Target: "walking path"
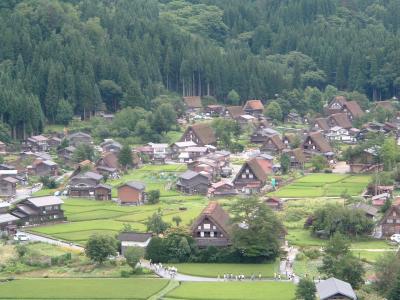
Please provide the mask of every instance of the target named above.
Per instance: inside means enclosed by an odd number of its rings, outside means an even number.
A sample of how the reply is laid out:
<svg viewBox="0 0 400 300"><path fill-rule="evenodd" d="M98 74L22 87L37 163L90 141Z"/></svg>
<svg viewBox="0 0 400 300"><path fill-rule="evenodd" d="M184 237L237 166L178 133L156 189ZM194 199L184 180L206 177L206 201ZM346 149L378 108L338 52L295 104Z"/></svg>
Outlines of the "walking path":
<svg viewBox="0 0 400 300"><path fill-rule="evenodd" d="M299 277L295 274L294 273L293 266L296 256L298 253L298 249L292 246L288 246L287 241L285 243L284 250L287 254L286 259L281 261L280 266L280 274L284 275L288 278L291 277L293 282L298 283L299 281Z"/></svg>
<svg viewBox="0 0 400 300"><path fill-rule="evenodd" d="M172 277L171 274L165 267L159 268L154 264L150 265L150 262L146 260L141 260L141 267L151 270L160 277L168 279L172 279L176 281L197 282L213 282L236 281L236 279L226 280L222 278L208 277L204 277L187 275L176 272ZM276 281L276 279L265 278L261 279L256 278L252 281L248 276L245 280L240 280L248 282L253 281L260 281L269 282ZM279 281L289 282L289 280L283 280L283 279Z"/></svg>
<svg viewBox="0 0 400 300"><path fill-rule="evenodd" d="M24 233L29 239L29 241L39 242L46 243L63 247L72 249L73 250L81 252L84 252L84 248L80 246L62 241L46 237L44 237L40 235L34 234L24 231L20 231L17 232Z"/></svg>

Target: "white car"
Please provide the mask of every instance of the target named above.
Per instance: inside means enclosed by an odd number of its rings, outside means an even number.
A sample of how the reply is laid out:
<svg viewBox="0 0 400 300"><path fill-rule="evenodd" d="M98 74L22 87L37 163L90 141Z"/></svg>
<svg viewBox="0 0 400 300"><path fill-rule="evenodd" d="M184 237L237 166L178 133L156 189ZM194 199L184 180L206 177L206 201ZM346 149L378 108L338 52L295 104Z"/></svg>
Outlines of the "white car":
<svg viewBox="0 0 400 300"><path fill-rule="evenodd" d="M400 243L400 234L393 234L390 238L390 240L395 242Z"/></svg>
<svg viewBox="0 0 400 300"><path fill-rule="evenodd" d="M22 233L16 233L14 236L14 240L17 241L29 241L29 237L26 234Z"/></svg>

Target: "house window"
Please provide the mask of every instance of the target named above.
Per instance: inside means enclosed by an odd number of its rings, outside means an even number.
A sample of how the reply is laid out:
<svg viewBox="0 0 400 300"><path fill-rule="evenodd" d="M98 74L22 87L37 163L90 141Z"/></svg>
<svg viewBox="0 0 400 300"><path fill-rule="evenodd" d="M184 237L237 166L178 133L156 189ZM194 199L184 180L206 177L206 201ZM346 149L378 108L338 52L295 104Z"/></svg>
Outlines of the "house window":
<svg viewBox="0 0 400 300"><path fill-rule="evenodd" d="M392 215L395 217L397 215L395 211L394 210Z"/></svg>
<svg viewBox="0 0 400 300"><path fill-rule="evenodd" d="M209 230L211 227L211 225L209 224L205 224L204 223L203 228Z"/></svg>
<svg viewBox="0 0 400 300"><path fill-rule="evenodd" d="M253 179L251 178L253 178L253 174L250 173L249 176L249 178Z"/></svg>
<svg viewBox="0 0 400 300"><path fill-rule="evenodd" d="M216 230L216 226L214 224L213 226L213 230Z"/></svg>
<svg viewBox="0 0 400 300"><path fill-rule="evenodd" d="M393 219L387 219L387 223L391 224L392 222L393 224Z"/></svg>
<svg viewBox="0 0 400 300"><path fill-rule="evenodd" d="M210 232L210 237L214 237L214 232Z"/></svg>
<svg viewBox="0 0 400 300"><path fill-rule="evenodd" d="M200 237L204 237L204 232L200 232Z"/></svg>
<svg viewBox="0 0 400 300"><path fill-rule="evenodd" d="M199 231L201 228L201 226L198 226Z"/></svg>
<svg viewBox="0 0 400 300"><path fill-rule="evenodd" d="M246 178L246 174L244 173L242 173L241 177L244 178Z"/></svg>

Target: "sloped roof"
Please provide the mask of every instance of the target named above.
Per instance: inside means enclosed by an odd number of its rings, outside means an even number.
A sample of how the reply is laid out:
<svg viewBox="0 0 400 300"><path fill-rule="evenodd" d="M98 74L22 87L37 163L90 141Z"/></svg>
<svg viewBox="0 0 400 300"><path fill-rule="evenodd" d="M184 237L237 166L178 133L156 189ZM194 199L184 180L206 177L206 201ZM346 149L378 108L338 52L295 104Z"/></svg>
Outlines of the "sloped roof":
<svg viewBox="0 0 400 300"><path fill-rule="evenodd" d="M130 181L125 183L118 187L120 188L124 186L128 186L135 189L140 190L145 190L146 187L145 184L142 183L137 181Z"/></svg>
<svg viewBox="0 0 400 300"><path fill-rule="evenodd" d="M396 109L394 107L392 101L388 100L384 101L382 101L376 102L375 106L377 107L375 108L382 107L384 109L392 111Z"/></svg>
<svg viewBox="0 0 400 300"><path fill-rule="evenodd" d="M263 182L267 179L267 175L272 172L272 168L271 164L268 160L260 158L259 156L248 161L247 164L258 179Z"/></svg>
<svg viewBox="0 0 400 300"><path fill-rule="evenodd" d="M333 277L316 284L317 293L318 293L320 299L323 300L328 299L333 296L337 294L342 295L355 300L357 299L356 295L351 285L348 283Z"/></svg>
<svg viewBox="0 0 400 300"><path fill-rule="evenodd" d="M356 101L348 101L344 103L343 106L346 107L353 117L360 117L364 115L364 113L359 105Z"/></svg>
<svg viewBox="0 0 400 300"><path fill-rule="evenodd" d="M201 108L202 106L201 97L199 96L187 96L182 98L187 107L190 108Z"/></svg>
<svg viewBox="0 0 400 300"><path fill-rule="evenodd" d="M355 209L359 209L372 216L377 216L378 212L378 209L370 205L364 203L358 202L360 203L357 203L349 205L350 208Z"/></svg>
<svg viewBox="0 0 400 300"><path fill-rule="evenodd" d="M313 142L321 151L321 152L325 153L329 152L333 152L333 150L330 144L329 143L323 136L320 132L312 132L314 133L310 133L309 136Z"/></svg>
<svg viewBox="0 0 400 300"><path fill-rule="evenodd" d="M113 152L107 152L105 153L104 153L102 158L101 158L106 166L110 168L118 169L119 165L118 159L117 155Z"/></svg>
<svg viewBox="0 0 400 300"><path fill-rule="evenodd" d="M43 142L48 141L48 138L42 135L38 135L36 136L31 136L29 139L33 140L37 142Z"/></svg>
<svg viewBox="0 0 400 300"><path fill-rule="evenodd" d="M199 175L199 173L191 170L188 170L186 171L179 176L179 178L187 180L189 180Z"/></svg>
<svg viewBox="0 0 400 300"><path fill-rule="evenodd" d="M333 119L337 125L345 129L347 129L352 128L352 124L346 113L337 113L329 116L329 118Z"/></svg>
<svg viewBox="0 0 400 300"><path fill-rule="evenodd" d="M330 127L329 127L327 118L319 118L315 119L315 123L319 126L318 127L324 131L328 131Z"/></svg>
<svg viewBox="0 0 400 300"><path fill-rule="evenodd" d="M264 143L265 145L268 141L269 140L271 140L274 145L275 145L278 150L281 150L285 148L285 146L282 141L279 135L278 134L274 134L276 135L273 135L267 138L267 139Z"/></svg>
<svg viewBox="0 0 400 300"><path fill-rule="evenodd" d="M304 163L306 162L306 158L304 154L303 149L299 148L295 148L297 149L291 149L293 150L287 149L288 150L283 150L283 152L290 156L294 156L292 157L299 163Z"/></svg>
<svg viewBox="0 0 400 300"><path fill-rule="evenodd" d="M346 97L339 95L340 96L335 96L331 99L330 103L335 102L333 101L338 102L342 104L346 102L347 102L347 101Z"/></svg>
<svg viewBox="0 0 400 300"><path fill-rule="evenodd" d="M87 171L89 172L85 172L81 177L85 177L93 179L98 181L99 180L103 179L103 176L100 174L93 172Z"/></svg>
<svg viewBox="0 0 400 300"><path fill-rule="evenodd" d="M217 201L210 201L207 206L208 207L204 208L200 215L193 224L192 229L197 229L198 224L206 217L208 217L208 218L219 226L221 230L225 231L225 233L229 235L231 229L230 218L228 213L219 205Z"/></svg>
<svg viewBox="0 0 400 300"><path fill-rule="evenodd" d="M261 100L249 100L245 103L244 108L244 110L263 110L264 108L264 106Z"/></svg>
<svg viewBox="0 0 400 300"><path fill-rule="evenodd" d="M216 143L216 139L214 131L210 125L211 124L205 123L198 123L200 124L196 124L189 126L200 140L201 140L203 144L207 145Z"/></svg>
<svg viewBox="0 0 400 300"><path fill-rule="evenodd" d="M8 177L10 176L3 178L0 179L1 180L14 184L19 182L18 181L18 180L12 177Z"/></svg>
<svg viewBox="0 0 400 300"><path fill-rule="evenodd" d="M123 232L118 235L118 240L122 242L123 241L138 242L142 243L147 241L148 240L152 237L152 233L146 233L128 232Z"/></svg>
<svg viewBox="0 0 400 300"><path fill-rule="evenodd" d="M290 143L291 143L295 142L296 138L296 134L292 133L285 133L283 137L283 138L287 138L289 142Z"/></svg>
<svg viewBox="0 0 400 300"><path fill-rule="evenodd" d="M27 200L31 203L37 207L40 207L52 205L56 205L63 204L64 202L60 197L54 196L45 196L41 197L29 198Z"/></svg>
<svg viewBox="0 0 400 300"><path fill-rule="evenodd" d="M19 218L13 215L7 213L5 214L0 214L0 224L5 223L11 222L19 220Z"/></svg>
<svg viewBox="0 0 400 300"><path fill-rule="evenodd" d="M75 132L77 133L73 133L68 136L68 138L83 137L90 138L92 137L88 134L83 132Z"/></svg>
<svg viewBox="0 0 400 300"><path fill-rule="evenodd" d="M244 110L243 109L241 106L227 106L226 109L231 117L235 119L245 114Z"/></svg>

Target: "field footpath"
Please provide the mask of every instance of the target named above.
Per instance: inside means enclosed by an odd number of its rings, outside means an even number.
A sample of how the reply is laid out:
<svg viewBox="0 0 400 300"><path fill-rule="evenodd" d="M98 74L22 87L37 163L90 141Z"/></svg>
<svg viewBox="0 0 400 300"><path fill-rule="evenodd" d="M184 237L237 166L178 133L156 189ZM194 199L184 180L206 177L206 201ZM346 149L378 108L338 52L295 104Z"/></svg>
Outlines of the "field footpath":
<svg viewBox="0 0 400 300"><path fill-rule="evenodd" d="M76 251L83 252L85 251L84 247L70 243L59 240L58 240L40 235L29 232L23 231L18 231L25 234L29 239L29 241L46 243L62 247L69 248Z"/></svg>
<svg viewBox="0 0 400 300"><path fill-rule="evenodd" d="M146 260L141 260L141 267L145 268L152 271L157 275L162 278L170 279L179 282L234 282L237 280L225 280L222 278L212 277L208 277L194 276L182 274L178 272L172 277L169 272L164 268L156 270L155 266L150 264L150 262ZM264 278L260 280L258 279L252 280L247 278L240 281L250 282L254 281L259 282L259 281L268 282L275 282L278 280L271 278ZM290 280L282 279L279 281L286 282L293 282Z"/></svg>

